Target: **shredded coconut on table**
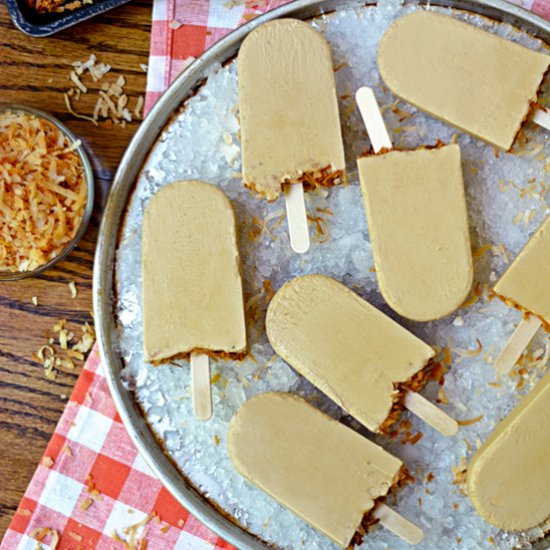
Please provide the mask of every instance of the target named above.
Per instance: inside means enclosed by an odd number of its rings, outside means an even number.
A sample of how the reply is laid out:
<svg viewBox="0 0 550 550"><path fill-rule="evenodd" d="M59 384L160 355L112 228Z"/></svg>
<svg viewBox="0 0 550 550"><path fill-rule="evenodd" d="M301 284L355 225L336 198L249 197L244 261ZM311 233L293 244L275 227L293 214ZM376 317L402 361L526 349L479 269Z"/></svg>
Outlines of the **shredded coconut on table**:
<svg viewBox="0 0 550 550"><path fill-rule="evenodd" d="M73 62L73 68L68 77L75 86L64 93L64 99L68 112L77 118L89 121L98 126L100 121L106 121L105 127L119 126L123 128L134 119L141 119L143 115L143 108L144 100L143 96L137 96L133 110L133 115L129 107L130 98L126 94L124 88L126 81L124 75L119 75L114 82L103 82L99 90L92 90L83 82L82 78L89 75L94 84L99 82L113 69L110 65L97 61L95 54L91 54L86 62L79 61ZM78 102L82 94L86 94L90 91L97 93L96 102L92 116L75 111L74 102ZM142 70L145 65L141 65Z"/></svg>

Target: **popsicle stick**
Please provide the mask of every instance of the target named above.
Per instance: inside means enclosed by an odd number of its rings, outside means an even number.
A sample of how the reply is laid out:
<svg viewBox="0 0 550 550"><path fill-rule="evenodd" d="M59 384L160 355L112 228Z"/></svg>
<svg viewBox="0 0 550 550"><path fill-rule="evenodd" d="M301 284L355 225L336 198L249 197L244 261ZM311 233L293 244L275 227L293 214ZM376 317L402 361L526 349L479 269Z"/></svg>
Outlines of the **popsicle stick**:
<svg viewBox="0 0 550 550"><path fill-rule="evenodd" d="M451 417L421 395L410 390L406 395L403 404L408 410L420 418L435 429L444 435L450 437L455 435L458 430L458 423Z"/></svg>
<svg viewBox="0 0 550 550"><path fill-rule="evenodd" d="M208 420L212 415L212 406L211 389L209 356L201 353L192 353L190 359L193 408L195 417L200 420Z"/></svg>
<svg viewBox="0 0 550 550"><path fill-rule="evenodd" d="M533 314L525 318L523 318L506 344L497 358L494 363L494 367L497 372L501 374L507 374L514 366L529 343L542 324L541 320Z"/></svg>
<svg viewBox="0 0 550 550"><path fill-rule="evenodd" d="M284 185L285 202L287 215L290 243L293 250L298 253L304 253L309 249L310 243L303 185L300 183L289 183Z"/></svg>
<svg viewBox="0 0 550 550"><path fill-rule="evenodd" d="M531 118L531 120L540 126L550 131L550 112L547 111L541 108L537 108Z"/></svg>
<svg viewBox="0 0 550 550"><path fill-rule="evenodd" d="M419 543L423 540L424 534L422 530L417 526L393 510L383 503L377 506L373 513L374 517L379 520L380 524L410 544L414 545Z"/></svg>
<svg viewBox="0 0 550 550"><path fill-rule="evenodd" d="M383 148L392 149L392 143L384 123L376 98L372 89L368 87L360 87L356 93L356 100L365 126L375 153L379 151Z"/></svg>

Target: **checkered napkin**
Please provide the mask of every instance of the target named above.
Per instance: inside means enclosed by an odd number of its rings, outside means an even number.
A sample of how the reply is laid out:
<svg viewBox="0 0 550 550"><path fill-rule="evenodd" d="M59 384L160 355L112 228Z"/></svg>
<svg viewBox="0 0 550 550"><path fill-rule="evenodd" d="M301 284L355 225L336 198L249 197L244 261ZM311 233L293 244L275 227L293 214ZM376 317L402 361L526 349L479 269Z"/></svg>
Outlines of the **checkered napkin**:
<svg viewBox="0 0 550 550"><path fill-rule="evenodd" d="M39 539L39 547L48 548L58 541L56 547L61 550L131 548L154 550L184 549L188 550L227 549L233 548L209 530L174 500L153 474L139 455L120 421L109 393L96 348L94 348L83 370L61 419L0 546L0 550L24 549L35 550ZM147 111L182 70L210 46L238 26L259 14L283 4L287 0L155 0L154 5L146 106ZM524 7L550 20L550 0L516 0Z"/></svg>
<svg viewBox="0 0 550 550"><path fill-rule="evenodd" d="M153 550L179 549L192 550L217 550L233 548L204 526L172 498L140 456L120 420L110 395L96 346L94 347L39 465L23 497L1 545L1 550L48 548L63 550L117 549L130 548Z"/></svg>

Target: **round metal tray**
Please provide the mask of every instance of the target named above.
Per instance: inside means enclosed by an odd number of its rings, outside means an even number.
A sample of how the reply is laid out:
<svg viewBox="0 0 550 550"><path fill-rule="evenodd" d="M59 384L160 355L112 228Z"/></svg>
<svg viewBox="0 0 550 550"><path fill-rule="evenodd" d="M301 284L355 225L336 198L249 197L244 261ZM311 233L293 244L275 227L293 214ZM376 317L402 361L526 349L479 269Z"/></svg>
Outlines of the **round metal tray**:
<svg viewBox="0 0 550 550"><path fill-rule="evenodd" d="M236 54L244 38L255 28L265 22L280 17L309 19L346 7L359 7L376 3L357 0L298 0L276 9L247 23L218 42L182 73L155 105L136 133L123 157L115 176L104 213L96 250L93 282L94 288L94 311L100 351L108 384L119 414L134 443L155 474L178 501L208 527L240 550L270 548L267 544L234 523L203 497L193 485L186 480L164 452L149 428L130 392L123 385L119 374L123 366L115 340L116 322L114 312L115 253L127 203L137 177L150 149L178 107L202 85L208 68L215 63L225 63ZM471 11L516 26L550 44L550 23L527 11L503 0L438 0L430 4Z"/></svg>

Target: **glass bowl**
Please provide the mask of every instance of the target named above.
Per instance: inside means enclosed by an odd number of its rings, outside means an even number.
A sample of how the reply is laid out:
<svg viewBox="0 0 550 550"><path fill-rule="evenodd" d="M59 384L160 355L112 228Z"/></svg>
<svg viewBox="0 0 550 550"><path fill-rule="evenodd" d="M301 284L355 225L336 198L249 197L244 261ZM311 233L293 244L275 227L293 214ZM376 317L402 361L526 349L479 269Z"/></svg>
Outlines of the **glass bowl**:
<svg viewBox="0 0 550 550"><path fill-rule="evenodd" d="M55 257L31 271L4 271L0 270L0 281L12 281L34 276L47 270L65 258L74 248L83 236L87 228L92 213L94 201L94 178L92 168L82 143L75 150L78 154L82 163L86 182L87 192L86 202L81 222L73 238ZM75 142L79 139L61 122L51 115L35 108L17 104L0 104L0 114L7 111L16 112L20 112L37 116L50 122L58 128L71 142Z"/></svg>

